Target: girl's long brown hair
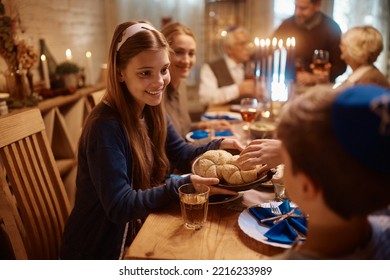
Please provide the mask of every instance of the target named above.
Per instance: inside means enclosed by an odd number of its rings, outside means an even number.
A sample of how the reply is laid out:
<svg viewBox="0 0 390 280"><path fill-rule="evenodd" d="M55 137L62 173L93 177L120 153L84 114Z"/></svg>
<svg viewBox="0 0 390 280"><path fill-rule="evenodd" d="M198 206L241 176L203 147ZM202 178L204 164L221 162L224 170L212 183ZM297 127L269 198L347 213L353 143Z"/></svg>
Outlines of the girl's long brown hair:
<svg viewBox="0 0 390 280"><path fill-rule="evenodd" d="M120 82L119 77L120 70L124 69L131 59L142 51L166 49L167 53L169 50L169 46L165 38L159 31L153 30L149 30L141 31L128 38L117 52L117 46L126 28L138 22L127 22L118 25L114 33L109 52L108 67L107 92L103 98L111 107L115 109L120 116L129 141L129 143L133 158L133 184L135 189L145 189L160 183L166 175L168 168L168 161L165 150L165 145L167 134L167 127L165 113L161 104L157 106L151 106L145 105L143 112L140 112L141 108L139 108L136 101L128 90L125 84ZM142 114L150 132L145 131L142 121L139 116ZM151 146L152 160L150 161L147 152Z"/></svg>

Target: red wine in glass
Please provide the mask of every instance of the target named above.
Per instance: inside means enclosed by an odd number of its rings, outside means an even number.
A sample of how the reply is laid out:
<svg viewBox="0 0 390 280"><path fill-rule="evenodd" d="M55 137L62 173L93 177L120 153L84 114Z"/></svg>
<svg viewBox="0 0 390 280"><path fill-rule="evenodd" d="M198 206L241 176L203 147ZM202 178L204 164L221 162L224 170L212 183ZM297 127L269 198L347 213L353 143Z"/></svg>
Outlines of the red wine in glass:
<svg viewBox="0 0 390 280"><path fill-rule="evenodd" d="M251 108L244 108L240 110L240 111L242 118L245 122L251 122L255 120L257 116L257 109Z"/></svg>

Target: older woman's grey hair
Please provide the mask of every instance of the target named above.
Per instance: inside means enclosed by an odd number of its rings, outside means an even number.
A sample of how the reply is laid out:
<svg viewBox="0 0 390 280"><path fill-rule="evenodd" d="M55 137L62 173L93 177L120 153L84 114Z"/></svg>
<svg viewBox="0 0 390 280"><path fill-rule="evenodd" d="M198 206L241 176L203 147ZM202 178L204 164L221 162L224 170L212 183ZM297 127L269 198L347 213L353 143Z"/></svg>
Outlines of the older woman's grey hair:
<svg viewBox="0 0 390 280"><path fill-rule="evenodd" d="M225 37L223 39L223 45L226 46L231 46L237 43L237 38L238 34L243 34L249 38L250 36L250 35L249 31L242 27L237 27L227 32Z"/></svg>
<svg viewBox="0 0 390 280"><path fill-rule="evenodd" d="M357 64L363 65L366 64L373 64L377 59L383 49L383 39L381 33L375 28L371 26L357 26L348 30L342 35L341 42L341 47L343 51L342 58L345 60L349 60Z"/></svg>

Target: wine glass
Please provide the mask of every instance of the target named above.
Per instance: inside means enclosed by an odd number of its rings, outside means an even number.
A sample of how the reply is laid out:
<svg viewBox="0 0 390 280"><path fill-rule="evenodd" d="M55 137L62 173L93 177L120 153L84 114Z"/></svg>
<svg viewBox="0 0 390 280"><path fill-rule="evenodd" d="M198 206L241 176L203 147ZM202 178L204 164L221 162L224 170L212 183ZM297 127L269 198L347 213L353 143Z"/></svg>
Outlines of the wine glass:
<svg viewBox="0 0 390 280"><path fill-rule="evenodd" d="M317 50L317 49L314 51L312 65L311 67L314 74L319 77L319 78L321 82L327 82L329 74L329 52L325 50Z"/></svg>
<svg viewBox="0 0 390 280"><path fill-rule="evenodd" d="M240 104L240 113L245 124L243 127L244 130L249 131L249 127L250 123L256 119L258 115L259 103L258 99L254 98L242 98Z"/></svg>

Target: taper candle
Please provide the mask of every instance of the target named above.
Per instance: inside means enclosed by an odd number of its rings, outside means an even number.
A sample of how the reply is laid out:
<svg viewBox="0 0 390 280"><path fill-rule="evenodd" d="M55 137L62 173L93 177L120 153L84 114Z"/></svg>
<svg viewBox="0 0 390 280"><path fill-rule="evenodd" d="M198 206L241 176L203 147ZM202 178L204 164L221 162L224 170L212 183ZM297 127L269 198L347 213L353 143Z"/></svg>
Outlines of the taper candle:
<svg viewBox="0 0 390 280"><path fill-rule="evenodd" d="M47 59L46 61L46 57L43 53L41 56L41 57L43 72L45 88L48 89L50 89L51 88L50 83L49 73Z"/></svg>
<svg viewBox="0 0 390 280"><path fill-rule="evenodd" d="M94 74L93 70L92 53L89 51L86 52L87 68L87 84L89 85L93 85L94 83Z"/></svg>

